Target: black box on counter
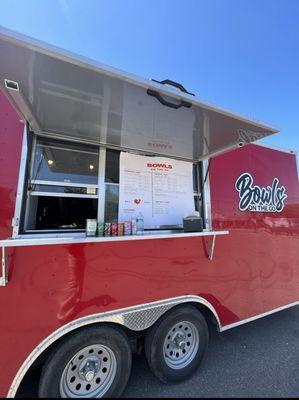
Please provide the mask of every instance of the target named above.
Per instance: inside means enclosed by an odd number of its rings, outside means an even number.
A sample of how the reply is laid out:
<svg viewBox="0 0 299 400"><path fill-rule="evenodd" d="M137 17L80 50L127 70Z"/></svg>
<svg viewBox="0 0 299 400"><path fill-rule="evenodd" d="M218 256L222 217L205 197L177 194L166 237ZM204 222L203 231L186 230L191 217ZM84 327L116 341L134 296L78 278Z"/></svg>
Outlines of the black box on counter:
<svg viewBox="0 0 299 400"><path fill-rule="evenodd" d="M202 232L203 230L203 222L201 217L197 216L188 216L183 219L183 226L184 232Z"/></svg>

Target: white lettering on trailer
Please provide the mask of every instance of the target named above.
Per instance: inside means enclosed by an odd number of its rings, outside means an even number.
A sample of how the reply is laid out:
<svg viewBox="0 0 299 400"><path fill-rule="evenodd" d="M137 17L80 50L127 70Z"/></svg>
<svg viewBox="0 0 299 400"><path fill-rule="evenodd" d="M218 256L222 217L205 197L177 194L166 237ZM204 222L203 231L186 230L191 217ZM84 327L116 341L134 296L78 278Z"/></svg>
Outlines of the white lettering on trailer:
<svg viewBox="0 0 299 400"><path fill-rule="evenodd" d="M285 186L281 185L279 188L279 179L275 177L273 181L271 186L261 187L257 185L253 185L253 178L251 174L246 172L239 176L235 183L235 187L238 192L239 196L239 208L241 211L264 212L281 212L284 208L284 202L287 197L286 190Z"/></svg>

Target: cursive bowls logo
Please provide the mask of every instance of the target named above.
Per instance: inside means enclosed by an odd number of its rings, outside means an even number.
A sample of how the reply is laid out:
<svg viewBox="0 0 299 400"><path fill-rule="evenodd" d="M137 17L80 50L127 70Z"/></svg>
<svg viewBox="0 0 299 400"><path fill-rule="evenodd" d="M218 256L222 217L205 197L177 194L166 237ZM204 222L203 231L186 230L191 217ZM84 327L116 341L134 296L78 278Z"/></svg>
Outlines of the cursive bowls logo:
<svg viewBox="0 0 299 400"><path fill-rule="evenodd" d="M281 212L284 208L284 202L287 197L285 186L279 186L279 182L278 178L274 178L271 186L263 187L258 186L253 184L253 178L250 173L246 172L239 176L240 177L236 180L235 187L238 192L239 196L239 209L242 211L273 212Z"/></svg>

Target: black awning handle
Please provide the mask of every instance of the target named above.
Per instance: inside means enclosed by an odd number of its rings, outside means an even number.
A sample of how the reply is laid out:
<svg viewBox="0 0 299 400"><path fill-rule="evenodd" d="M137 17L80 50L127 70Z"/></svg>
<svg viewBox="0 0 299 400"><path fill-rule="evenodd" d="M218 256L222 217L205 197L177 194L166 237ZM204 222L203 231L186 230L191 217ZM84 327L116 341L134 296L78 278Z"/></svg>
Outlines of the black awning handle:
<svg viewBox="0 0 299 400"><path fill-rule="evenodd" d="M155 97L162 105L175 109L180 109L178 108L184 107L191 108L192 106L192 104L183 100L181 100L178 104L170 102L164 99L159 92L149 89L147 91L147 95Z"/></svg>
<svg viewBox="0 0 299 400"><path fill-rule="evenodd" d="M153 81L164 85L168 85L173 86L185 93L190 95L194 96L194 94L190 92L187 91L185 87L181 84L177 82L173 81L169 79L167 79L160 81L153 79L151 80Z"/></svg>

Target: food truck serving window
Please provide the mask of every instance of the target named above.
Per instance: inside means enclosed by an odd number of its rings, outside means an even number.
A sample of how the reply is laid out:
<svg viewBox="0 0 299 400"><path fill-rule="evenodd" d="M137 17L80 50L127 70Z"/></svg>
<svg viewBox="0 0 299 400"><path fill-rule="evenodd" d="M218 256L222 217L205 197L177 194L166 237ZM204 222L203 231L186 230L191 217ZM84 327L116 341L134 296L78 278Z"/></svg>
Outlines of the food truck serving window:
<svg viewBox="0 0 299 400"><path fill-rule="evenodd" d="M99 147L59 140L40 137L34 135L34 141L27 183L27 193L23 223L23 233L30 233L81 232L85 230L87 218L105 222L119 222L120 154L127 154L117 150L105 149ZM191 168L191 185L190 204L194 204L191 208L201 212L202 207L201 200L201 195L199 191L201 175L197 164L187 163ZM154 156L141 156L134 155L130 157L138 157L149 161L154 160ZM105 154L105 164L100 171L100 157ZM103 192L100 191L102 174L104 183ZM157 225L146 228L163 228ZM171 224L165 224L164 218L164 228Z"/></svg>

